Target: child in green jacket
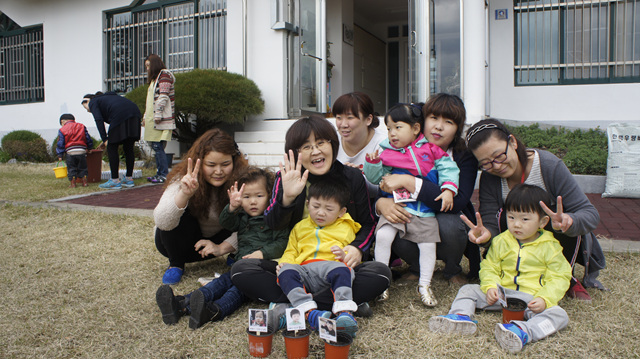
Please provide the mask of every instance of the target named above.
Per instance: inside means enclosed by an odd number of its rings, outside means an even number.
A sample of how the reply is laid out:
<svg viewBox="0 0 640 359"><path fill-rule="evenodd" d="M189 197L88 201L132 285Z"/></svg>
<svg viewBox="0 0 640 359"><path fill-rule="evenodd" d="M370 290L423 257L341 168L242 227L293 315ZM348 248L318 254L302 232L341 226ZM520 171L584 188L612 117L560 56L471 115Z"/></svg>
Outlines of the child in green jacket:
<svg viewBox="0 0 640 359"><path fill-rule="evenodd" d="M245 258L276 259L282 256L288 240L289 230L272 230L266 224L262 215L268 205L274 178L273 173L256 167L248 167L239 177L238 181L228 191L230 202L223 210L220 215L220 224L226 229L233 232L237 232L238 242L235 258L240 261ZM231 282L230 272L227 272L195 291L184 296L174 296L172 289L169 285L164 285L159 288L156 294L156 300L163 316L163 321L167 324L175 324L182 315L190 314L189 328L196 329L210 321L219 321L239 308L245 302L245 297Z"/></svg>

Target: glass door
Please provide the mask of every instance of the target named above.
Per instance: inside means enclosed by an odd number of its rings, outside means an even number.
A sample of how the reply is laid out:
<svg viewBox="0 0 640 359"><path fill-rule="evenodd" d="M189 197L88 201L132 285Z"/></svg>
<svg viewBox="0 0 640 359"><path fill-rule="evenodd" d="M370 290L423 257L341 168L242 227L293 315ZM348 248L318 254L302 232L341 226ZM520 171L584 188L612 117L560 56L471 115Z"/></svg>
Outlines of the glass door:
<svg viewBox="0 0 640 359"><path fill-rule="evenodd" d="M325 0L299 0L296 13L298 32L292 43L293 63L292 73L293 77L292 92L292 113L297 116L303 112L325 112L327 108L326 96L327 92L326 86L327 82L326 47L326 10Z"/></svg>

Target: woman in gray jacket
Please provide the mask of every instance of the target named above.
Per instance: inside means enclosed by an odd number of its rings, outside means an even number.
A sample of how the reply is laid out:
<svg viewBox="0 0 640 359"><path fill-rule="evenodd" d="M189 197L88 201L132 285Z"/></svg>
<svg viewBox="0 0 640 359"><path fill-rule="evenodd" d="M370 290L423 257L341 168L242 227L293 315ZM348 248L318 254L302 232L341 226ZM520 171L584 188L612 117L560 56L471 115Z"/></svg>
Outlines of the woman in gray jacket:
<svg viewBox="0 0 640 359"><path fill-rule="evenodd" d="M528 149L500 122L494 119L486 119L473 125L467 132L468 147L478 160L479 166L483 171L480 179L479 196L479 214L476 213L477 225L472 224L465 216L465 221L470 228L469 237L472 242L488 245L491 238L506 229L506 221L503 211L504 201L511 188L520 183L536 185L546 190L555 201L551 209L543 207L551 219L548 230L552 230L563 247L564 255L572 266L577 262L585 267L585 275L582 282L585 286L604 289L603 285L596 279L601 269L605 268L605 258L598 241L592 232L597 226L600 219L597 211L580 188L564 163L552 153L537 149ZM571 297L584 300L592 299L578 280L572 279L572 285L567 294Z"/></svg>

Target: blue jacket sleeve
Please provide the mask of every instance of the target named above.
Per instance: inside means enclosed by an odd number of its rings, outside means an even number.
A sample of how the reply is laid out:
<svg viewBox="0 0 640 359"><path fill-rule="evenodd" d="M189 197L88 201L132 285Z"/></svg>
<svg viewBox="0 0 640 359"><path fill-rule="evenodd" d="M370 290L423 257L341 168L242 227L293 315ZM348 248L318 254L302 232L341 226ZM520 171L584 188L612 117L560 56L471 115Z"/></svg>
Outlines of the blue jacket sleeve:
<svg viewBox="0 0 640 359"><path fill-rule="evenodd" d="M104 123L105 122L103 117L99 106L97 103L89 102L89 106L98 130L100 134L100 136L103 142L107 141L108 139L107 134Z"/></svg>
<svg viewBox="0 0 640 359"><path fill-rule="evenodd" d="M86 127L87 126L84 126L85 136L86 143L87 145L87 149L89 149L89 150L93 148L93 141Z"/></svg>
<svg viewBox="0 0 640 359"><path fill-rule="evenodd" d="M58 134L58 139L56 149L57 156L61 158L65 151L65 138L61 131L59 129Z"/></svg>
<svg viewBox="0 0 640 359"><path fill-rule="evenodd" d="M455 213L461 212L468 204L471 200L474 191L478 168L477 161L470 151L458 152L453 154L453 158L459 169L458 193L454 198L454 205L450 212ZM436 202L433 200L442 193L438 185L430 181L424 180L417 199L424 203L430 208L438 212L441 207L440 201ZM476 220L470 217L470 220L474 221Z"/></svg>

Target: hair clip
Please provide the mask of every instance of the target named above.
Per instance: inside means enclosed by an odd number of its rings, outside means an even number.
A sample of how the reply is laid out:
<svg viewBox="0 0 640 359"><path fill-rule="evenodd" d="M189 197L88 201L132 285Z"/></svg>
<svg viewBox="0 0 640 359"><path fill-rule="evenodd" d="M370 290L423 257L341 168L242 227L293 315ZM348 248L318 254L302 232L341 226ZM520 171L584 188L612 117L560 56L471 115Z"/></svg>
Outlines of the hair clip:
<svg viewBox="0 0 640 359"><path fill-rule="evenodd" d="M504 131L495 124L490 124L484 124L477 127L467 134L466 139L467 144L473 136L479 132L480 132L487 129L498 129L502 131Z"/></svg>

